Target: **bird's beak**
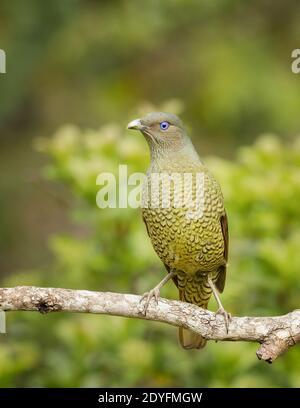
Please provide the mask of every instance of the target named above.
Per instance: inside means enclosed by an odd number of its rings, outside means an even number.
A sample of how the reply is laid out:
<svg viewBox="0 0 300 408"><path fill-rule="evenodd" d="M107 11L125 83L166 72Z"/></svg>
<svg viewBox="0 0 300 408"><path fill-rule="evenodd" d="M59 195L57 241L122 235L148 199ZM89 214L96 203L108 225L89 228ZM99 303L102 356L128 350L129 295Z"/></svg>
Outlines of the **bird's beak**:
<svg viewBox="0 0 300 408"><path fill-rule="evenodd" d="M142 130L143 126L141 122L141 119L136 119L132 121L127 125L127 129L129 129Z"/></svg>

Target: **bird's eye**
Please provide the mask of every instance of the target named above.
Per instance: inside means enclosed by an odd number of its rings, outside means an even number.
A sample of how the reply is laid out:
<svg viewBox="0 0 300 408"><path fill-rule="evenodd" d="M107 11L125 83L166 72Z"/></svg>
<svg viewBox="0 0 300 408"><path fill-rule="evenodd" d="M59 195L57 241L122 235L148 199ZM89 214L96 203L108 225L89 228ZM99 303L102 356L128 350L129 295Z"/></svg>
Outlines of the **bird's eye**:
<svg viewBox="0 0 300 408"><path fill-rule="evenodd" d="M168 129L170 125L169 122L165 121L163 122L161 122L160 125L161 130L165 131L166 130Z"/></svg>

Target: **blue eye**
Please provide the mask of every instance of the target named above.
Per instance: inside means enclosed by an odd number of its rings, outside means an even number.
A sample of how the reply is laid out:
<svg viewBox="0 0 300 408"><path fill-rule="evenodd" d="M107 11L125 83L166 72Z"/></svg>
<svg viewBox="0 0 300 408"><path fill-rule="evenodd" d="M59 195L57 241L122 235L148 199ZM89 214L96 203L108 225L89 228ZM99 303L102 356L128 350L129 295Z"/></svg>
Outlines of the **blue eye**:
<svg viewBox="0 0 300 408"><path fill-rule="evenodd" d="M165 121L160 123L160 128L165 131L166 130L168 129L170 125L169 122Z"/></svg>

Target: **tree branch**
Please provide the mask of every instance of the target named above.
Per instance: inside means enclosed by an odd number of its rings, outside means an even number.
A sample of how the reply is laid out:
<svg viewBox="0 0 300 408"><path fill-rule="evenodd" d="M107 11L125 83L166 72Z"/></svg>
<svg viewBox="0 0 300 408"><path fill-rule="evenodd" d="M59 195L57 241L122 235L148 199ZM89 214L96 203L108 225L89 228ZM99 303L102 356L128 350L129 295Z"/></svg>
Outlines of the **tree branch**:
<svg viewBox="0 0 300 408"><path fill-rule="evenodd" d="M223 317L214 313L200 308L194 305L174 300L160 299L157 305L154 301L150 303L146 316L143 315L140 303L141 297L136 295L105 292L97 292L82 290L75 290L55 288L45 288L21 286L12 288L0 288L0 309L6 311L38 311L42 313L65 311L66 312L74 312L104 314L143 319L162 322L172 325L189 329L204 336L207 340L226 341L240 341L259 342L260 346L256 354L258 358L270 363L289 348L300 341L300 309L282 316L270 317L232 317L227 334Z"/></svg>

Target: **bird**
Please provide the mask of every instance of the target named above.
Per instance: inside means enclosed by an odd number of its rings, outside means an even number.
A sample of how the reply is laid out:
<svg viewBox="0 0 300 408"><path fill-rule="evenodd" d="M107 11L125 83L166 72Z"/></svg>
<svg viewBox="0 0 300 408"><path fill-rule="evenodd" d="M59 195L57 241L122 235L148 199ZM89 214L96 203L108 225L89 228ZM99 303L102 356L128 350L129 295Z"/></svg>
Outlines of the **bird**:
<svg viewBox="0 0 300 408"><path fill-rule="evenodd" d="M227 334L231 316L224 308L218 294L223 292L225 284L228 255L228 222L222 192L219 184L199 156L181 120L175 114L164 112L151 112L141 118L133 120L127 125L127 129L138 130L143 134L148 144L150 151L150 161L143 187L142 198L142 217L152 244L155 251L165 266L168 273L159 284L141 297L144 304L142 312L146 314L152 298L158 303L161 289L171 278L178 288L180 300L206 309L212 293L218 305L218 313L224 316L224 323ZM183 328L179 328L179 340L182 347L186 349L199 349L205 347L206 339L199 334Z"/></svg>

